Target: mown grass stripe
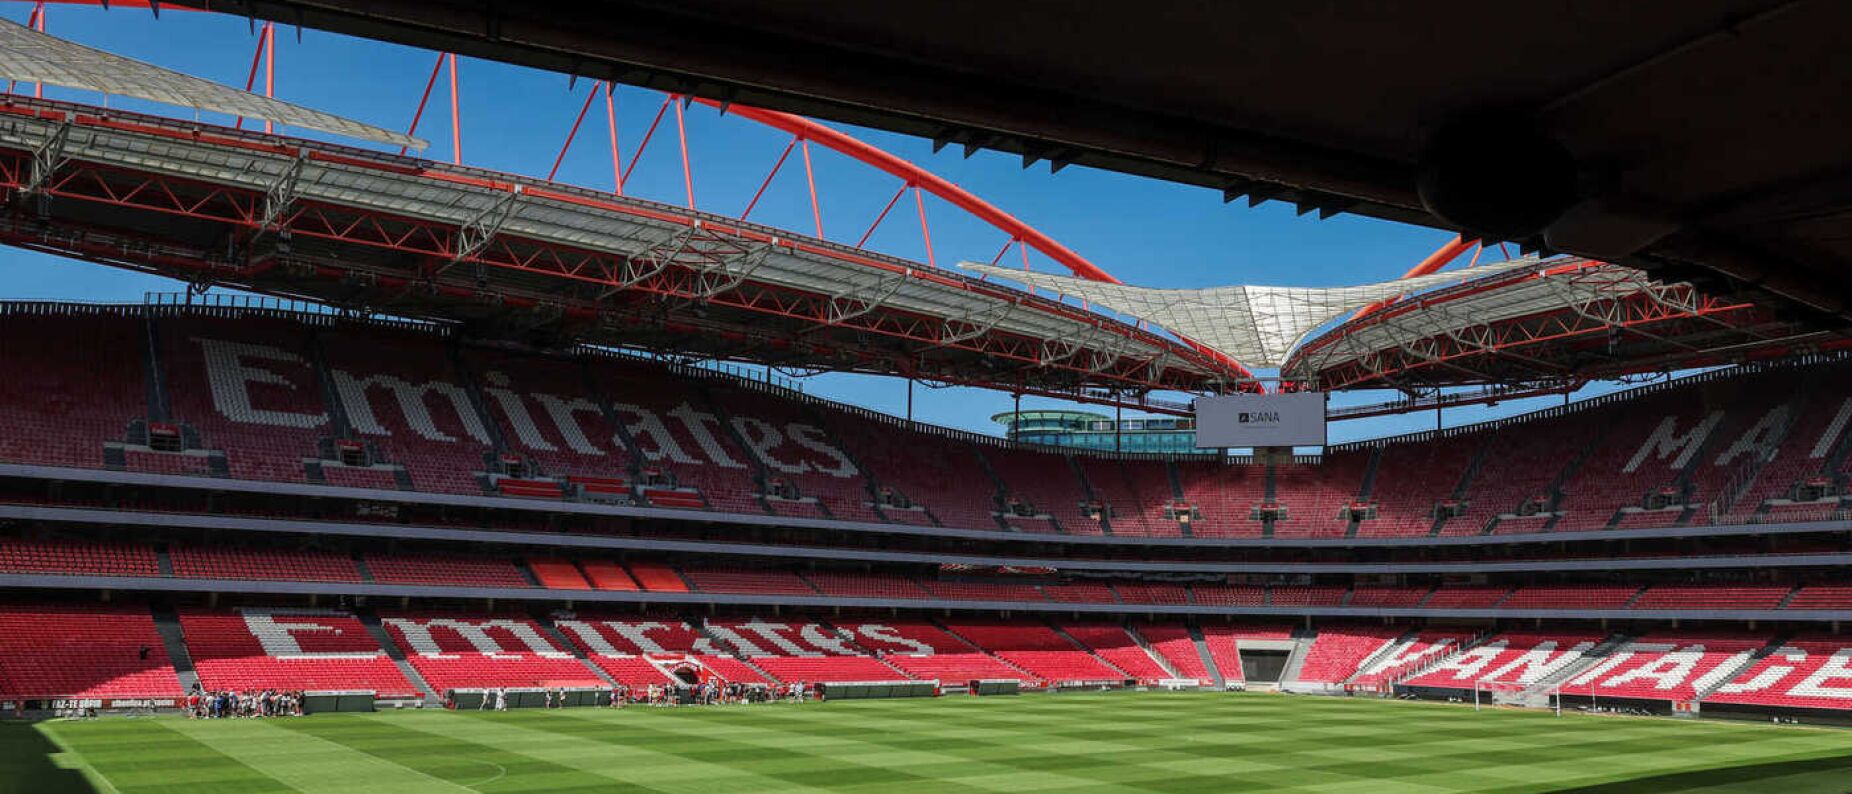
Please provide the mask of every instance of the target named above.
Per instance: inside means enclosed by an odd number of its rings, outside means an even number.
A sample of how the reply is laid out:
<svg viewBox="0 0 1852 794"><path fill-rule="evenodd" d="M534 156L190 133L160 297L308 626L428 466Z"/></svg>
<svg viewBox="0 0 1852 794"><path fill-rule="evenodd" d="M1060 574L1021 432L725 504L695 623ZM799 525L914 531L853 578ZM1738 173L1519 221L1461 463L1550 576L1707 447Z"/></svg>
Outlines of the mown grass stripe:
<svg viewBox="0 0 1852 794"><path fill-rule="evenodd" d="M827 705L762 709L710 729L715 720L671 713L651 726L659 731L672 732L700 745L724 741L723 754L756 756L768 751L774 758L813 758L801 781L808 784L837 786L838 782L856 786L884 784L917 786L939 781L981 790L1018 791L1068 787L1093 783L1095 778L1045 773L992 762L980 755L953 755L934 749L932 741L915 741L903 744L881 741L886 729L857 722L850 714L846 719L819 719L812 712ZM891 779L893 772L907 775L905 780ZM831 759L853 759L852 763ZM979 743L980 748L997 746Z"/></svg>
<svg viewBox="0 0 1852 794"><path fill-rule="evenodd" d="M288 782L313 791L407 790L389 781L422 780L432 788L483 792L622 791L707 794L820 790L841 792L938 791L1185 792L1203 791L1442 792L1652 791L1711 786L1718 791L1759 791L1777 783L1784 794L1820 791L1842 794L1852 776L1852 732L1754 724L1611 718L1499 710L1479 712L1443 704L1249 694L1139 693L860 702L710 708L322 715L296 720L183 724L168 720L121 720L40 725L125 792L282 791ZM0 730L0 782L40 777L69 784L74 777L46 761L62 751L47 741L19 741Z"/></svg>
<svg viewBox="0 0 1852 794"><path fill-rule="evenodd" d="M123 794L195 794L289 792L295 789L172 729L176 720L114 720L89 722L49 723L42 728L81 753L85 762Z"/></svg>
<svg viewBox="0 0 1852 794"><path fill-rule="evenodd" d="M289 730L323 739L430 776L481 792L558 791L637 791L614 781L496 747L424 732L377 717L365 718L288 720L281 723Z"/></svg>
<svg viewBox="0 0 1852 794"><path fill-rule="evenodd" d="M485 715L471 713L414 715L408 720L380 717L413 729L472 743L491 745L611 780L637 790L662 790L699 785L704 792L772 791L792 788L780 780L722 761L705 761L668 751L670 746L646 724L637 721L597 720L590 722L575 717L602 715L602 711L582 709L559 711L532 711ZM676 740L671 744L686 745L686 740Z"/></svg>
<svg viewBox="0 0 1852 794"><path fill-rule="evenodd" d="M190 720L168 723L172 729L305 794L350 794L354 792L385 792L413 794L453 794L471 789L300 731L291 731L275 721ZM331 769L341 770L341 775L329 775Z"/></svg>

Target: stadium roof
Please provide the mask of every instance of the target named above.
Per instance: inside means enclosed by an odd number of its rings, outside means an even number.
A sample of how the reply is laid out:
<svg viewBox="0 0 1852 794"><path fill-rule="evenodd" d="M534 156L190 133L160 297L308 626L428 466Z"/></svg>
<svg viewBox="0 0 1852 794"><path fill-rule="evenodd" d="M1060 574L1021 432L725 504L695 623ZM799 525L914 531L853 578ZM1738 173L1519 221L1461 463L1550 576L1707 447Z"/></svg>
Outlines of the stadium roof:
<svg viewBox="0 0 1852 794"><path fill-rule="evenodd" d="M1151 390L1208 391L1228 388L1247 375L1229 362L1134 325L963 274L709 213L535 179L304 140L15 95L0 104L0 186L36 199L33 218L0 218L0 242L125 267L150 270L204 286L218 284L323 302L354 310L470 323L481 333L523 337L549 345L569 341L630 345L692 358L731 358L773 365L886 373L1089 400L1134 399Z"/></svg>
<svg viewBox="0 0 1852 794"><path fill-rule="evenodd" d="M1473 384L1529 385L1563 390L1591 380L1847 349L1852 340L1777 316L1758 305L1706 296L1685 283L1666 283L1635 269L1585 260L1555 259L1433 290L1375 312L1353 318L1315 336L1296 349L1282 370L1291 378L1318 383L1323 388L1391 387L1406 390Z"/></svg>
<svg viewBox="0 0 1852 794"><path fill-rule="evenodd" d="M1343 315L1382 300L1417 292L1441 284L1537 266L1538 260L1527 258L1372 284L1330 288L1245 285L1192 289L1160 289L1097 281L975 263L960 263L967 269L1076 297L1164 327L1179 335L1208 346L1250 367L1278 368L1285 364L1290 351L1308 334Z"/></svg>
<svg viewBox="0 0 1852 794"><path fill-rule="evenodd" d="M8 20L0 19L0 79L96 91L108 95L132 97L175 106L262 120L372 142L422 149L428 144L416 137L226 86L54 37Z"/></svg>
<svg viewBox="0 0 1852 794"><path fill-rule="evenodd" d="M1432 211L1420 185L1446 128L1472 113L1501 108L1517 121L1454 138L1455 150L1487 156L1490 190L1468 204L1497 211L1541 205L1555 218L1525 240L1557 250L1647 269L1665 281L1686 281L1842 327L1852 315L1852 200L1845 163L1852 162L1852 61L1844 50L1852 5L1831 0L1699 0L1643 6L1606 0L1548 0L1524 3L1162 3L1150 5L998 3L985 0L757 2L753 0L618 0L498 2L491 0L180 0L190 5L915 134L945 145L1020 153L1025 163L1080 164L1209 187L1231 200L1291 202L1303 214L1348 212L1449 228L1463 226ZM1559 143L1570 163L1548 179L1576 178L1564 196L1510 174L1526 164L1510 144L1541 138Z"/></svg>

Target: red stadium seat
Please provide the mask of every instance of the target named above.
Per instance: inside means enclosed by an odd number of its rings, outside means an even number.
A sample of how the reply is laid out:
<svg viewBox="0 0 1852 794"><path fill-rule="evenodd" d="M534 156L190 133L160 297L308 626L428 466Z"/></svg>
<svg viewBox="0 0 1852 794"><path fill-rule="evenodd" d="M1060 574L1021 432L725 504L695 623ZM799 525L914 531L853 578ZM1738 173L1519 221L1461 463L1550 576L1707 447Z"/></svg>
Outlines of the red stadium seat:
<svg viewBox="0 0 1852 794"><path fill-rule="evenodd" d="M141 698L181 696L181 686L147 605L35 604L0 604L0 696L0 700L67 698Z"/></svg>

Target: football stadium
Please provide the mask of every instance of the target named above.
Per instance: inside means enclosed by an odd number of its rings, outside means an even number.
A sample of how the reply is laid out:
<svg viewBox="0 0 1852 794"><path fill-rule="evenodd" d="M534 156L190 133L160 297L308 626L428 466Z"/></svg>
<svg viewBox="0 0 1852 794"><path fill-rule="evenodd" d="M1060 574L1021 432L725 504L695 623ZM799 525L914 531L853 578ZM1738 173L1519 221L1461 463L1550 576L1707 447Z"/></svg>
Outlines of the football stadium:
<svg viewBox="0 0 1852 794"><path fill-rule="evenodd" d="M495 791L1852 791L1852 134L1846 7L1832 2L1721 0L1644 9L1574 0L1485 9L942 3L188 1L0 2L0 620L0 792Z"/></svg>

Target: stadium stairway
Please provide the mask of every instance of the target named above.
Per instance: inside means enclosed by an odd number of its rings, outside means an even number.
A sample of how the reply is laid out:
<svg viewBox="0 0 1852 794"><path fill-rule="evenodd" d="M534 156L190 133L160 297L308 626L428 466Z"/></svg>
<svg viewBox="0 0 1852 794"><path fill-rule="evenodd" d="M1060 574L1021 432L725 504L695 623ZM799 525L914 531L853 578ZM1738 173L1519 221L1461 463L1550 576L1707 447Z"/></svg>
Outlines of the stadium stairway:
<svg viewBox="0 0 1852 794"><path fill-rule="evenodd" d="M751 657L721 636L711 631L705 621L698 621L690 620L689 624L695 632L711 641L717 649L723 649L728 655L737 660L744 666L757 674L767 681L776 682L782 680L769 673L753 661Z"/></svg>
<svg viewBox="0 0 1852 794"><path fill-rule="evenodd" d="M916 678L875 652L862 642L856 640L853 632L845 630L835 623L820 617L812 620L826 631L847 639L843 639L844 644L869 658L876 660L889 669L894 671L897 680L912 680Z"/></svg>
<svg viewBox="0 0 1852 794"><path fill-rule="evenodd" d="M1494 445L1492 440L1496 433L1485 433L1486 438L1478 444L1455 485L1454 489L1447 494L1447 498L1455 500L1465 500ZM1444 514L1437 515L1427 535L1437 537L1443 534L1450 517Z"/></svg>
<svg viewBox="0 0 1852 794"><path fill-rule="evenodd" d="M954 630L943 621L937 618L930 618L931 624L948 635L958 640L976 651L991 657L1001 664L1022 674L1024 683L1042 681L1040 676L1035 675L1018 665L1000 656L996 653L978 644L962 634Z"/></svg>
<svg viewBox="0 0 1852 794"><path fill-rule="evenodd" d="M156 606L151 609L156 630L161 637L169 660L173 666L183 691L190 692L200 687L200 679L193 663L185 642L184 632L179 622L178 615L172 607L164 606Z"/></svg>
<svg viewBox="0 0 1852 794"><path fill-rule="evenodd" d="M1044 625L1068 642L1076 649L1092 657L1106 668L1117 672L1124 678L1130 679L1137 677L1107 659L1092 648L1070 634L1059 625L1051 621L1044 621ZM1151 655L1148 649L1140 639L1137 644L1146 651L1147 655ZM1128 635L1137 636L1126 629ZM1163 667L1168 670L1168 666Z"/></svg>
<svg viewBox="0 0 1852 794"><path fill-rule="evenodd" d="M576 658L590 671L609 686L616 687L618 683L611 675L588 658L580 644L572 641L547 617L533 621L541 627L549 638Z"/></svg>
<svg viewBox="0 0 1852 794"><path fill-rule="evenodd" d="M1297 682L1301 674L1309 650L1316 637L1316 629L1303 628L1293 630L1292 637L1295 643L1294 649L1290 652L1279 679L1279 683L1283 688L1286 684Z"/></svg>
<svg viewBox="0 0 1852 794"><path fill-rule="evenodd" d="M1725 686L1735 681L1747 671L1753 668L1761 661L1785 645L1792 636L1793 632L1782 632L1731 669L1704 688L1694 692L1692 701L1701 702Z"/></svg>
<svg viewBox="0 0 1852 794"><path fill-rule="evenodd" d="M1182 679L1188 677L1183 675L1161 654L1156 652L1145 639L1133 626L1128 623L1122 626L1127 634L1132 638L1136 645L1173 679Z"/></svg>
<svg viewBox="0 0 1852 794"><path fill-rule="evenodd" d="M1353 682L1365 670L1369 669L1384 657L1396 652L1403 643L1413 641L1420 631L1415 630L1408 630L1384 643L1374 651L1359 660L1351 674L1343 680L1347 683Z"/></svg>
<svg viewBox="0 0 1852 794"><path fill-rule="evenodd" d="M1523 691L1520 696L1527 699L1535 696L1546 695L1550 690L1582 673L1608 656L1633 637L1620 631L1611 634L1600 643L1584 652L1581 659L1566 665L1554 673L1539 680Z"/></svg>
<svg viewBox="0 0 1852 794"><path fill-rule="evenodd" d="M425 706L436 707L441 705L441 695L435 691L411 663L381 623L377 615L370 610L355 610L355 616L393 662L403 676L422 693Z"/></svg>
<svg viewBox="0 0 1852 794"><path fill-rule="evenodd" d="M1497 630L1481 630L1463 642L1456 644L1448 651L1423 661L1414 667L1397 674L1390 683L1398 684L1427 673L1454 660L1458 656L1484 644L1500 634Z"/></svg>
<svg viewBox="0 0 1852 794"><path fill-rule="evenodd" d="M1216 664L1199 626L1191 624L1187 628L1204 668L1209 674L1214 685L1219 689L1225 689L1227 685L1226 677Z"/></svg>

